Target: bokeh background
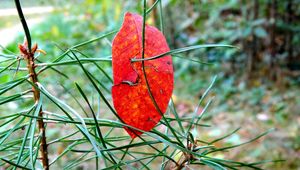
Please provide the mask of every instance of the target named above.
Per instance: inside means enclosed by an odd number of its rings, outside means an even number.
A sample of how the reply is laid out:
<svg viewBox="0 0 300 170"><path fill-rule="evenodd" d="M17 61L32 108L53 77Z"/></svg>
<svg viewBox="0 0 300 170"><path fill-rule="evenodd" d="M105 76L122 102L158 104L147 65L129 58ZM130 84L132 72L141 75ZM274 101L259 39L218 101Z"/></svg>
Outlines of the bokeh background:
<svg viewBox="0 0 300 170"><path fill-rule="evenodd" d="M199 99L216 74L218 78L207 100L213 99L213 102L205 116L204 122L212 126L203 128L200 135L202 139L208 139L225 134L240 126L240 131L224 141L230 144L237 144L248 140L258 134L271 128L276 128L273 132L262 138L243 147L233 149L229 153L216 155L218 157L246 161L270 159L285 159L285 162L266 164L262 166L267 169L300 169L300 4L300 0L183 0L163 0L163 16L165 35L171 49L200 44L230 44L240 48L217 48L196 50L174 58L175 80L174 101L179 114L183 116L187 113L193 112ZM68 1L52 0L27 0L22 2L24 13L31 31L33 41L38 43L40 48L46 51L48 55L40 57L44 62L51 61L64 50L74 45L120 27L125 12L129 11L142 14L142 6L141 1L131 0L72 0ZM0 44L13 52L17 52L17 43L22 43L24 34L12 0L0 0ZM53 71L42 75L41 81L57 96L68 101L74 84ZM110 47L113 36L81 50L94 57L103 57L111 54ZM62 66L57 68L62 71L72 80L84 84L85 79L74 75L79 74L78 67L68 66ZM12 112L22 105L28 104L24 101L22 104L11 103L5 107L0 107L1 114ZM148 18L148 24L159 26L159 11L155 8ZM50 129L49 135L55 138L56 134L63 133L59 127L49 125ZM105 63L101 65L107 73L111 74L111 63ZM11 78L10 74L1 74L0 79L1 83ZM107 79L103 78L101 80L109 92L111 85ZM89 68L95 76L101 73L95 68ZM61 145L49 151L54 155ZM148 5L154 4L154 0L149 0ZM69 101L71 105L77 103ZM105 114L105 109L101 111ZM67 160L73 158L63 158Z"/></svg>

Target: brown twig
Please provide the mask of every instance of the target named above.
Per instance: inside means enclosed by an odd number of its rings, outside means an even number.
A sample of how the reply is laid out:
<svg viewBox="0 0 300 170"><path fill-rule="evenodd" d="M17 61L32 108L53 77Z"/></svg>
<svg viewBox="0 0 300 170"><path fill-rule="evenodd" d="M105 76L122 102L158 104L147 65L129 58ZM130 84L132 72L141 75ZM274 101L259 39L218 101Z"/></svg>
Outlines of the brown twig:
<svg viewBox="0 0 300 170"><path fill-rule="evenodd" d="M38 77L35 70L36 66L35 64L34 55L37 49L37 44L34 44L30 51L27 46L27 42L25 39L24 44L21 45L20 43L19 47L20 51L23 57L27 63L27 68L30 75L30 79L32 83L37 84L38 82ZM49 169L49 163L46 138L45 124L43 120L44 119L38 119L37 122L38 122L39 134L41 135L40 148L41 159L43 166L44 169L47 170ZM40 90L34 86L32 86L32 89L34 97L34 101L37 103L39 102L40 98ZM42 117L43 115L43 113L42 106L39 111L39 115L37 116Z"/></svg>

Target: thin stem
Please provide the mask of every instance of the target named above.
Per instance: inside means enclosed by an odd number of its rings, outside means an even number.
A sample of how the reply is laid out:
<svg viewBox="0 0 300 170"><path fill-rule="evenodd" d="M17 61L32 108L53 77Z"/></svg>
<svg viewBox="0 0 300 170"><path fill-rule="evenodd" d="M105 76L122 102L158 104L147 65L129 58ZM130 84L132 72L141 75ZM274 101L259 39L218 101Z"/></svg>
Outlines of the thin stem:
<svg viewBox="0 0 300 170"><path fill-rule="evenodd" d="M144 0L144 5L143 20L142 37L142 59L141 57L142 67L143 75L146 83L149 96L151 99L154 106L163 119L166 123L167 127L170 127L170 125L166 118L165 119L164 114L160 109L151 91L150 85L148 80L147 77L145 69L145 38L146 30L145 32L146 22L146 0ZM178 137L174 130L175 129L170 128L171 133L172 133L177 140L179 142L180 146L184 147L184 145L180 139Z"/></svg>
<svg viewBox="0 0 300 170"><path fill-rule="evenodd" d="M25 17L24 17L20 3L20 1L19 0L15 0L15 4L18 12L19 17L23 27L28 45L28 49L31 54L31 37L30 32L27 25Z"/></svg>
<svg viewBox="0 0 300 170"><path fill-rule="evenodd" d="M203 45L198 45L190 46L182 48L176 49L163 53L160 54L152 57L144 58L135 58L131 59L131 62L135 62L148 61L156 59L170 55L173 55L181 53L198 49L203 48L211 48L220 47L237 48L238 50L238 47L230 45L218 44L205 44Z"/></svg>
<svg viewBox="0 0 300 170"><path fill-rule="evenodd" d="M163 12L162 9L162 0L160 0L159 3L159 7L160 15L159 20L160 18L160 29L163 34L165 34L164 27L163 13L161 12Z"/></svg>

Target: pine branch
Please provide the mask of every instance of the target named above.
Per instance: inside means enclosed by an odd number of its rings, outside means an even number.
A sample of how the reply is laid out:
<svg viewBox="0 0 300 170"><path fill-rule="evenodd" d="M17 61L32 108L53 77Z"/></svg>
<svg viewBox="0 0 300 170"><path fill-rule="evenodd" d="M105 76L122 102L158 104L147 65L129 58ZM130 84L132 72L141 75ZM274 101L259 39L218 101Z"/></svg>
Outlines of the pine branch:
<svg viewBox="0 0 300 170"><path fill-rule="evenodd" d="M31 39L30 32L27 25L26 20L23 14L21 6L19 0L15 0L15 4L18 12L19 17L23 27L26 37L26 38L23 44L18 46L21 53L27 63L27 68L30 75L30 79L33 84L37 84L38 82L38 77L35 70L36 67L35 62L34 55L37 49L37 44L34 44L32 48L31 47ZM44 119L40 119L39 118L38 123L39 132L41 136L40 146L41 160L43 165L43 169L48 170L49 168L48 149L47 151L46 135L45 124L43 120ZM40 99L40 90L32 85L32 89L34 96L34 100L37 104L38 103ZM41 117L43 116L43 112L42 107L40 107L39 114L38 116Z"/></svg>

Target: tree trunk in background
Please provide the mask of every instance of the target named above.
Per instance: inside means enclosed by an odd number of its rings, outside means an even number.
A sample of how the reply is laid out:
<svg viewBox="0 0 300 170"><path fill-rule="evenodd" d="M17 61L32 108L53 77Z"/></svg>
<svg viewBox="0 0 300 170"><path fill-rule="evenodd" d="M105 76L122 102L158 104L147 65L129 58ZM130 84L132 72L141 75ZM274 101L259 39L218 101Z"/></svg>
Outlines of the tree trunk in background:
<svg viewBox="0 0 300 170"><path fill-rule="evenodd" d="M286 49L288 53L288 57L287 64L288 66L294 63L295 59L293 53L292 38L293 40L293 32L290 28L287 32L285 42L285 49ZM285 22L288 24L286 25L291 25L293 22L293 17L294 13L293 8L293 0L288 0L287 3L286 7Z"/></svg>
<svg viewBox="0 0 300 170"><path fill-rule="evenodd" d="M260 61L258 51L258 40L252 29L251 38L252 36L252 40L251 42L248 46L250 45L250 48L248 47L249 48L248 53L247 70L248 80L250 80L254 78L257 78L257 75L259 67L258 66ZM254 0L253 3L254 3L252 8L253 14L252 20L254 20L258 19L259 15L259 0Z"/></svg>
<svg viewBox="0 0 300 170"><path fill-rule="evenodd" d="M276 31L277 13L277 0L272 0L270 6L271 6L270 11L270 16L269 23L270 21L269 30L270 40L269 47L270 59L269 72L269 76L272 81L277 82L278 82L279 72L279 66L277 57L276 52Z"/></svg>
<svg viewBox="0 0 300 170"><path fill-rule="evenodd" d="M176 28L174 20L172 16L173 16L172 11L169 7L166 7L166 11L167 15L166 13L167 19L165 20L169 22L168 23L170 31L169 36L170 34L171 47L175 48L173 49L177 48L176 41L175 32L176 32L175 28Z"/></svg>

